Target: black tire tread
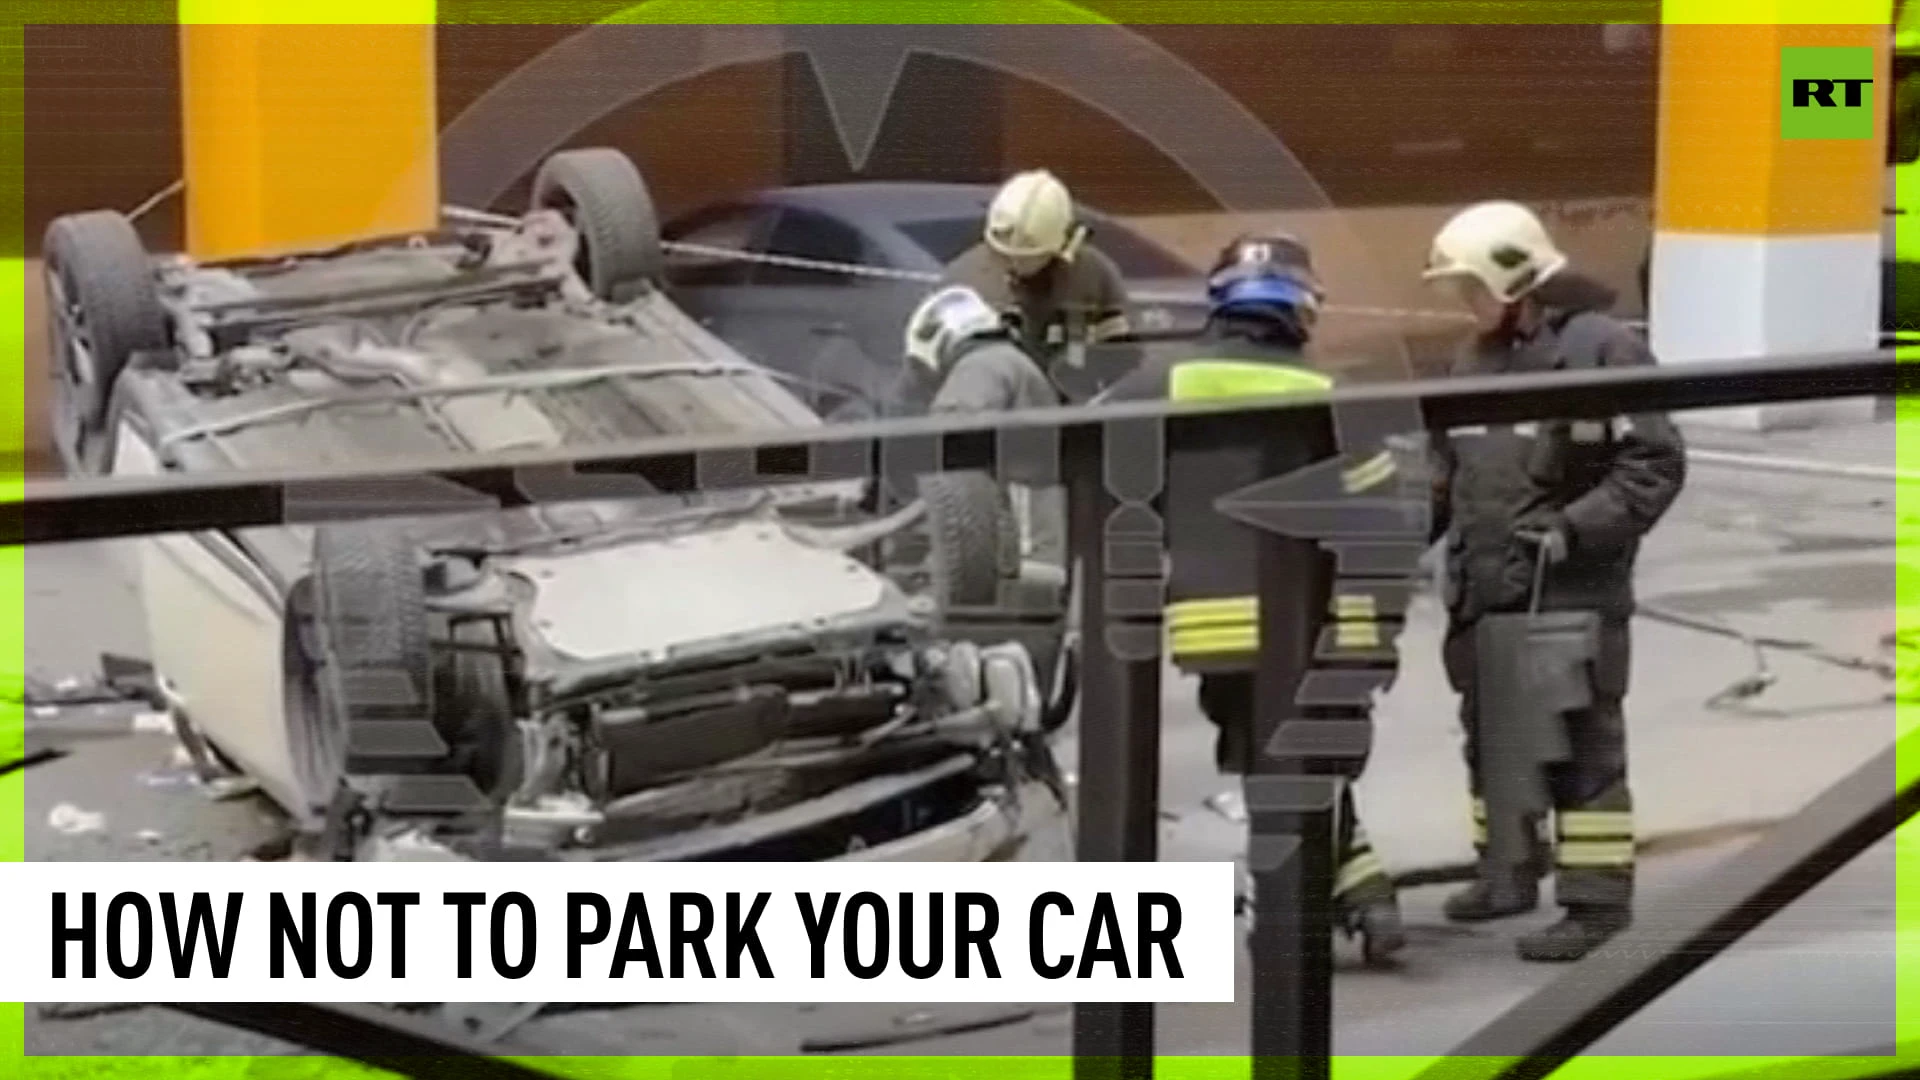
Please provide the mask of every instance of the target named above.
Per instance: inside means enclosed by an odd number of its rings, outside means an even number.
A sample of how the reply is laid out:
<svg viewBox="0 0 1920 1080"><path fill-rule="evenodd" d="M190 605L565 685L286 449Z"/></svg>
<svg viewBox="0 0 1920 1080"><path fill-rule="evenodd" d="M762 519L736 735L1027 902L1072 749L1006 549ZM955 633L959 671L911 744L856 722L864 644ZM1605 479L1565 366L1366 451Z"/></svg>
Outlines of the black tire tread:
<svg viewBox="0 0 1920 1080"><path fill-rule="evenodd" d="M430 673L430 652L423 579L404 533L372 522L321 526L314 533L317 602L332 660L350 667L405 670L424 690ZM345 637L339 617L350 616L373 632Z"/></svg>
<svg viewBox="0 0 1920 1080"><path fill-rule="evenodd" d="M62 216L49 223L44 239L45 273L59 274L71 299L79 305L94 346L95 382L81 418L89 428L105 421L113 385L136 352L164 349L168 343L168 324L153 278L151 260L132 222L124 215L109 209Z"/></svg>
<svg viewBox="0 0 1920 1080"><path fill-rule="evenodd" d="M536 174L531 195L534 209L566 209L581 240L583 275L596 296L615 303L633 300L663 273L663 256L656 208L639 170L627 155L613 148L595 147L561 151L548 158Z"/></svg>
<svg viewBox="0 0 1920 1080"><path fill-rule="evenodd" d="M981 472L948 472L920 477L919 490L927 505L928 563L933 590L943 605L986 606L998 603L1001 584L1017 571L1019 551L1018 528L1004 490L991 475Z"/></svg>
<svg viewBox="0 0 1920 1080"><path fill-rule="evenodd" d="M423 577L412 546L403 531L381 523L353 523L317 527L314 538L315 605L323 656L336 669L326 696L349 694L348 679L356 673L394 672L406 676L428 719L434 714L434 671ZM366 703L342 699L322 722L343 723ZM349 755L344 766L347 777L369 775L366 764ZM453 771L451 759L408 772L440 773Z"/></svg>

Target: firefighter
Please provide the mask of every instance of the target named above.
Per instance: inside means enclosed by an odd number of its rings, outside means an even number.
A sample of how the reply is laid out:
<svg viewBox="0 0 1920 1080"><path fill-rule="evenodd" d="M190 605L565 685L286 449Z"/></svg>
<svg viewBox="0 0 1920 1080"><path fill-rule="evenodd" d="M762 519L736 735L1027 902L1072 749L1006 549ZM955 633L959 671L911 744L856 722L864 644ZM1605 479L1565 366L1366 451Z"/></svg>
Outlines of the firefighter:
<svg viewBox="0 0 1920 1080"><path fill-rule="evenodd" d="M1524 960L1574 962L1630 924L1635 853L1622 703L1628 689L1632 579L1639 543L1670 507L1685 482L1685 450L1680 434L1664 414L1638 414L1601 422L1542 423L1457 431L1435 437L1435 538L1444 537L1449 625L1443 653L1450 683L1460 692L1481 861L1477 881L1445 903L1451 920L1476 923L1534 910L1550 844L1562 921L1516 942ZM1616 299L1610 289L1572 271L1537 217L1517 203L1494 200L1458 212L1435 236L1424 277L1468 309L1476 321L1476 339L1455 366L1459 375L1652 365L1656 360L1633 330L1606 312ZM1475 625L1483 614L1541 611L1593 611L1602 618L1598 653L1589 671L1591 707L1563 714L1572 760L1547 768L1554 813L1550 843L1543 822L1525 823L1542 845L1524 865L1490 865L1485 844L1486 813L1476 758L1479 739L1496 737L1477 722Z"/></svg>
<svg viewBox="0 0 1920 1080"><path fill-rule="evenodd" d="M915 412L1000 412L1060 405L1062 394L1032 357L1021 350L1005 317L972 288L949 285L930 294L910 316L905 336L906 361L894 399ZM1060 568L1065 566L1065 496L1055 487L1032 492L1022 485L1011 485L1007 495L1021 527L1023 551L1036 561Z"/></svg>
<svg viewBox="0 0 1920 1080"><path fill-rule="evenodd" d="M1253 760L1254 667L1258 657L1255 534L1219 515L1212 504L1221 496L1262 479L1260 462L1253 452L1224 448L1180 452L1168 459L1164 511L1171 554L1166 610L1171 658L1182 671L1199 675L1201 710L1217 728L1214 759L1223 773L1246 774ZM1100 396L1100 401L1256 397L1326 390L1333 381L1307 365L1302 356L1323 298L1306 246L1293 237L1240 237L1223 250L1207 281L1211 309L1200 352L1187 358L1148 360ZM1395 889L1360 825L1349 785L1343 785L1336 829L1340 851L1334 892L1341 923L1348 935L1360 935L1368 962L1379 964L1406 945ZM1353 762L1353 780L1364 766Z"/></svg>
<svg viewBox="0 0 1920 1080"><path fill-rule="evenodd" d="M996 308L1010 315L1022 346L1074 400L1086 400L1093 391L1087 375L1083 347L1129 334L1129 297L1118 267L1090 241L1088 228L1076 220L1073 198L1063 183L1046 170L1032 170L1015 175L1004 183L989 205L981 242L959 255L946 269L946 282L970 286Z"/></svg>

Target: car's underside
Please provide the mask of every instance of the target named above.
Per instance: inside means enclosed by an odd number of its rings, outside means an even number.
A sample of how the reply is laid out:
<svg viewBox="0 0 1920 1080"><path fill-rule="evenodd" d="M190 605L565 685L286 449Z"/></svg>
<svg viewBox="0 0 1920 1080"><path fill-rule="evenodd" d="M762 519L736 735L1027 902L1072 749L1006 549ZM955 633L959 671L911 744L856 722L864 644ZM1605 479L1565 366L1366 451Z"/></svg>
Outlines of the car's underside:
<svg viewBox="0 0 1920 1080"><path fill-rule="evenodd" d="M1065 717L1053 675L1062 630L1059 603L1038 613L996 610L1007 553L999 499L985 478L949 477L891 503L857 471L774 485L754 483L751 460L701 461L715 485L694 497L660 497L635 476L519 476L518 484L573 485L579 500L515 511L446 503L417 488L313 492L314 499L371 500L407 516L348 526L305 527L291 504L286 525L209 539L279 620L290 774L271 790L321 835L334 858L997 858L1020 841L1021 804L1058 785L1044 733ZM215 471L381 464L448 452L529 449L821 423L772 373L742 360L649 287L631 288L584 261L580 241L610 241L538 211L513 225L252 263L129 265L112 246L70 241L49 260L64 368L92 375L61 382L69 465L81 471ZM100 296L151 302L163 332L128 321ZM177 704L197 720L217 707L181 685ZM107 355L117 341L164 339L169 346ZM902 841L946 835L945 843L901 853Z"/></svg>

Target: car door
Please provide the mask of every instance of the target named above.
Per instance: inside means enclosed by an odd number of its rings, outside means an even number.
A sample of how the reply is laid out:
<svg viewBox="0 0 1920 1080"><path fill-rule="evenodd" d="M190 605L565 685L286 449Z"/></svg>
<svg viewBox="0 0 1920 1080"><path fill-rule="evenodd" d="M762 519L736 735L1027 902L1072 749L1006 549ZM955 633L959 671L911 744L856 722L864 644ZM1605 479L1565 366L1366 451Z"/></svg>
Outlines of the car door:
<svg viewBox="0 0 1920 1080"><path fill-rule="evenodd" d="M807 381L817 409L828 414L850 404L876 402L886 387L894 358L865 332L875 303L885 303L883 281L836 267L873 267L882 261L878 246L853 225L837 217L809 208L782 207L762 249L764 255L793 262L761 261L752 271L754 328L747 332L754 341L755 358L771 367Z"/></svg>
<svg viewBox="0 0 1920 1080"><path fill-rule="evenodd" d="M681 309L727 343L747 353L740 340L744 327L752 325L752 262L723 253L738 252L747 255L759 251L777 214L776 207L749 204L725 206L708 210L671 224L663 232L663 239L669 242L663 271L668 294Z"/></svg>

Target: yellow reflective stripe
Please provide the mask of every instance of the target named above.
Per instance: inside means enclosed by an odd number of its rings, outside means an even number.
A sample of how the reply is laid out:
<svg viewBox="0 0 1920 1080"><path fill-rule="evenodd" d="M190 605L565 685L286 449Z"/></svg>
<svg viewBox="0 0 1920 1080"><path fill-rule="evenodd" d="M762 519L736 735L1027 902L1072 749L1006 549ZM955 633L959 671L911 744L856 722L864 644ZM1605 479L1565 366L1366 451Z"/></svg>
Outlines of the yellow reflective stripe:
<svg viewBox="0 0 1920 1080"><path fill-rule="evenodd" d="M1336 618L1360 620L1374 619L1377 615L1377 606L1373 595L1364 594L1336 594L1333 600L1333 609Z"/></svg>
<svg viewBox="0 0 1920 1080"><path fill-rule="evenodd" d="M1337 874L1334 891L1336 896L1346 893L1370 881L1387 876L1385 864L1371 851L1355 855L1347 860Z"/></svg>
<svg viewBox="0 0 1920 1080"><path fill-rule="evenodd" d="M1257 599L1248 597L1176 601L1165 608L1167 622L1173 633L1230 628L1257 635L1258 617ZM1374 648L1382 644L1383 638L1379 625L1373 618L1375 606L1372 596L1336 596L1334 604L1338 621L1335 625L1336 642L1342 648Z"/></svg>
<svg viewBox="0 0 1920 1080"><path fill-rule="evenodd" d="M1349 494L1363 492L1386 482L1394 477L1396 470L1395 462L1390 452L1383 451L1367 461L1343 470L1342 479L1344 490Z"/></svg>
<svg viewBox="0 0 1920 1080"><path fill-rule="evenodd" d="M1633 834L1632 813L1624 811L1565 811L1557 814L1557 832L1561 838L1571 840L1620 840L1631 841Z"/></svg>
<svg viewBox="0 0 1920 1080"><path fill-rule="evenodd" d="M1257 614L1256 597L1242 597L1185 600L1173 602L1167 606L1168 619L1188 618L1197 620L1216 621L1223 619L1254 620Z"/></svg>
<svg viewBox="0 0 1920 1080"><path fill-rule="evenodd" d="M1249 597L1224 598L1180 601L1169 604L1166 609L1170 651L1177 657L1214 657L1255 653L1258 647L1257 601Z"/></svg>
<svg viewBox="0 0 1920 1080"><path fill-rule="evenodd" d="M1374 597L1368 594L1337 594L1333 599L1332 607L1336 619L1335 636L1336 644L1342 648L1378 648L1381 643L1381 634L1376 619L1377 607Z"/></svg>
<svg viewBox="0 0 1920 1080"><path fill-rule="evenodd" d="M1594 841L1590 840L1572 840L1561 843L1555 861L1563 867L1614 867L1631 865L1634 861L1635 845L1631 840Z"/></svg>
<svg viewBox="0 0 1920 1080"><path fill-rule="evenodd" d="M1322 374L1303 368L1280 363L1220 359L1184 361L1174 366L1169 381L1169 395L1174 400L1202 400L1272 396L1323 391L1332 388L1333 381Z"/></svg>
<svg viewBox="0 0 1920 1080"><path fill-rule="evenodd" d="M1231 656L1251 656L1258 651L1257 640L1252 630L1237 634L1224 633L1218 634L1173 634L1170 643L1170 650L1175 658L1219 658Z"/></svg>
<svg viewBox="0 0 1920 1080"><path fill-rule="evenodd" d="M1341 648L1378 648L1382 642L1379 626L1374 622L1341 622L1337 624L1335 633L1336 645Z"/></svg>

